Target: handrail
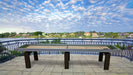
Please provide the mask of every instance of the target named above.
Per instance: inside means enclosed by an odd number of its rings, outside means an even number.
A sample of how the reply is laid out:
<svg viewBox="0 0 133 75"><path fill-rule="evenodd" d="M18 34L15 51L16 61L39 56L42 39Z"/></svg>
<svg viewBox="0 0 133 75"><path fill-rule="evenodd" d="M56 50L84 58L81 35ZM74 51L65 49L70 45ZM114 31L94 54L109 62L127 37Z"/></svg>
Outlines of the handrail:
<svg viewBox="0 0 133 75"><path fill-rule="evenodd" d="M119 43L122 47L125 43L127 45L125 46L132 44L133 46L133 39L106 39L102 38L94 39L87 39L71 38L61 38L60 41L62 44L66 44L66 42L68 46L69 44L74 45L78 45L83 44L81 45L86 45L91 44L89 45L93 44L92 45L96 44L107 45L117 45ZM15 48L17 48L26 44L36 44L42 42L40 41L44 41L49 40L49 44L53 44L52 43L51 41L56 40L59 38L51 38L47 39L22 39L12 40L4 41L0 41L0 51L1 53L5 52L4 53L8 52L10 53L12 52L13 54L17 54L17 55L14 56L18 56L18 54L16 52L13 52ZM133 50L122 50L121 49L122 53L113 53L112 55L118 56L117 55L122 57L126 57L133 61ZM0 56L0 62L4 60L2 59L6 59L5 58L1 58ZM2 54L4 55L0 55L3 56L8 56L7 54ZM23 54L21 53L20 53L21 55ZM11 56L7 57L9 58ZM9 51L12 50L11 52Z"/></svg>
<svg viewBox="0 0 133 75"><path fill-rule="evenodd" d="M62 38L59 40L104 40L117 41L130 41L131 42L132 41L133 43L133 39L106 39L102 38L94 39L85 39L73 38ZM50 38L48 39L22 39L12 40L4 41L0 41L0 43L8 42L21 41L26 41L39 40L55 40L59 38Z"/></svg>

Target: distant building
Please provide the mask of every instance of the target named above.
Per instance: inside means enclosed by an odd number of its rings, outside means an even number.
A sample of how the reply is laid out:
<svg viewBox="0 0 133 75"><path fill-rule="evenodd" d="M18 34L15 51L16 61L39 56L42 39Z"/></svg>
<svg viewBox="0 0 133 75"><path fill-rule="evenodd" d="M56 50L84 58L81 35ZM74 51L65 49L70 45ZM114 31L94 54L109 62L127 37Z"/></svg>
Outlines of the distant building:
<svg viewBox="0 0 133 75"><path fill-rule="evenodd" d="M133 38L133 34L131 34L127 37L132 38Z"/></svg>
<svg viewBox="0 0 133 75"><path fill-rule="evenodd" d="M129 33L124 33L125 36L129 36Z"/></svg>
<svg viewBox="0 0 133 75"><path fill-rule="evenodd" d="M46 38L50 38L47 34L45 37Z"/></svg>
<svg viewBox="0 0 133 75"><path fill-rule="evenodd" d="M66 37L65 33L63 36L62 34L62 38L66 38Z"/></svg>
<svg viewBox="0 0 133 75"><path fill-rule="evenodd" d="M60 37L60 34L56 34L53 36Z"/></svg>
<svg viewBox="0 0 133 75"><path fill-rule="evenodd" d="M15 36L22 36L20 34L16 34Z"/></svg>
<svg viewBox="0 0 133 75"><path fill-rule="evenodd" d="M79 36L79 38L82 38L82 36Z"/></svg>
<svg viewBox="0 0 133 75"><path fill-rule="evenodd" d="M130 35L128 34L130 33L118 33L119 38L125 38Z"/></svg>
<svg viewBox="0 0 133 75"><path fill-rule="evenodd" d="M118 33L118 36L124 36L124 33Z"/></svg>
<svg viewBox="0 0 133 75"><path fill-rule="evenodd" d="M21 35L23 36L21 37L25 38L30 35L25 33Z"/></svg>
<svg viewBox="0 0 133 75"><path fill-rule="evenodd" d="M98 33L99 36L104 36L106 34L104 33Z"/></svg>
<svg viewBox="0 0 133 75"><path fill-rule="evenodd" d="M54 37L54 34L48 34L50 35L47 37L52 38Z"/></svg>
<svg viewBox="0 0 133 75"><path fill-rule="evenodd" d="M89 32L85 32L84 35L86 36L90 36L92 34Z"/></svg>
<svg viewBox="0 0 133 75"><path fill-rule="evenodd" d="M99 37L97 33L92 33L92 38L98 38Z"/></svg>
<svg viewBox="0 0 133 75"><path fill-rule="evenodd" d="M70 33L71 36L75 36L75 34L74 33Z"/></svg>
<svg viewBox="0 0 133 75"><path fill-rule="evenodd" d="M118 33L119 36L129 36L129 33Z"/></svg>

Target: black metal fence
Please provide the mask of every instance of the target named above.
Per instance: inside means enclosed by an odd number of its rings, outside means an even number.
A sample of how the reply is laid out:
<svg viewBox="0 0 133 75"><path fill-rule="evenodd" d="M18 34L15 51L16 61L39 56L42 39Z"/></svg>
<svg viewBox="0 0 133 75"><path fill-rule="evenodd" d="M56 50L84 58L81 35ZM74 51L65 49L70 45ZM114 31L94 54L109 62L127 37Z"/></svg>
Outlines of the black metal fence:
<svg viewBox="0 0 133 75"><path fill-rule="evenodd" d="M3 62L7 61L17 56L23 56L23 52L18 52L14 51L14 49L22 46L28 44L38 44L38 43L42 44L40 43L45 44L64 44L73 45L71 44L78 45L119 45L121 47L125 47L119 52L112 52L113 57L114 56L118 56L127 58L131 61L133 61L133 50L128 50L128 47L132 45L133 45L133 40L131 39L21 39L17 40L13 40L5 41L0 41L0 63ZM72 52L72 54L91 54L96 55L100 53L96 52ZM60 54L62 53L50 52L43 52L41 53L39 54Z"/></svg>

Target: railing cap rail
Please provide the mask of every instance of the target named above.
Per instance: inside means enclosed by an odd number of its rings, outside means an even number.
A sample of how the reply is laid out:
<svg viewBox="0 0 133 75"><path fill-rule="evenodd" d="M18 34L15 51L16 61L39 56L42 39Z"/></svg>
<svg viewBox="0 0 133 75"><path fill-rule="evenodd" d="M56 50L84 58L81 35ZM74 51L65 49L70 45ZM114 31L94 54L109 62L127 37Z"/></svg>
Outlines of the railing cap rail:
<svg viewBox="0 0 133 75"><path fill-rule="evenodd" d="M77 38L62 38L59 40L99 40L103 41L103 40L116 41L124 41L122 42L126 41L130 41L133 42L133 39L111 39L105 38L107 39L101 38L94 39L96 38L92 39L94 38L90 39L86 39L82 38L83 39ZM42 39L38 39L34 38L36 39L22 39L12 40L4 41L0 41L0 43L13 42L22 41L26 41L39 40L57 40L59 38L54 38Z"/></svg>

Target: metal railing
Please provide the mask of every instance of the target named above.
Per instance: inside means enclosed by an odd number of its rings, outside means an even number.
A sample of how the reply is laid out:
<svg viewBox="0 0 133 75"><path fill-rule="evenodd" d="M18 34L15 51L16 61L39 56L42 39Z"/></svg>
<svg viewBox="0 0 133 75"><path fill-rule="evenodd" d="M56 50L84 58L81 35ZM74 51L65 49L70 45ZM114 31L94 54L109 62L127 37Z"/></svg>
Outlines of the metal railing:
<svg viewBox="0 0 133 75"><path fill-rule="evenodd" d="M40 43L45 44L61 44L76 45L118 45L119 43L119 46L125 46L126 49L124 50L119 51L121 52L112 52L113 57L114 56L118 56L127 58L132 61L133 61L133 50L127 50L127 49L129 45L133 45L133 40L131 39L65 39L61 38L63 39L20 39L14 40L4 41L0 41L0 62L3 62L11 59L17 56L23 55L23 51L22 53L14 51L15 48L18 48L24 45L29 44L40 44L38 43L42 44ZM97 52L70 52L73 54L92 54L96 55L99 53ZM62 53L54 52L56 53L48 52L42 52L39 54L60 54Z"/></svg>

